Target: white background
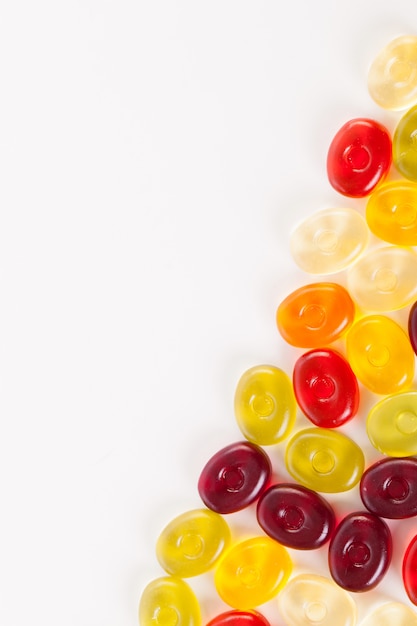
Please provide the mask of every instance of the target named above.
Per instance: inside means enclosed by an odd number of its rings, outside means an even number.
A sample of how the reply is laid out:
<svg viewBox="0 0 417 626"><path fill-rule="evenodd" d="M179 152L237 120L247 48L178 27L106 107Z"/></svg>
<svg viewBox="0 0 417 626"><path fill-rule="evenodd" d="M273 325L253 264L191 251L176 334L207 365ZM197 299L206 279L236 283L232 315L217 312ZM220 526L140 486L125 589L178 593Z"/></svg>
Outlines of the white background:
<svg viewBox="0 0 417 626"><path fill-rule="evenodd" d="M323 207L364 205L340 198L328 185L325 170L326 151L335 131L351 117L372 116L392 129L399 116L385 113L370 100L366 85L368 65L379 50L398 34L417 34L416 0L297 1L95 0L2 0L0 10L0 623L9 626L135 626L140 593L151 579L162 574L153 551L160 530L175 515L200 505L195 486L202 466L217 449L241 438L233 416L233 393L240 375L250 366L269 362L290 372L296 355L279 337L274 321L276 306L289 291L311 279L296 268L288 252L288 235L296 221ZM361 618L375 602L392 598L406 602L400 576L400 556L413 528L405 521L406 533L393 526L396 550L391 571L376 592L356 597ZM207 581L189 581L201 592L204 621L224 608ZM326 572L325 555L295 555L296 570ZM351 431L367 451L363 409ZM340 511L360 506L356 489L339 503ZM281 624L274 601L265 610L274 626ZM269 452L280 469L283 446Z"/></svg>

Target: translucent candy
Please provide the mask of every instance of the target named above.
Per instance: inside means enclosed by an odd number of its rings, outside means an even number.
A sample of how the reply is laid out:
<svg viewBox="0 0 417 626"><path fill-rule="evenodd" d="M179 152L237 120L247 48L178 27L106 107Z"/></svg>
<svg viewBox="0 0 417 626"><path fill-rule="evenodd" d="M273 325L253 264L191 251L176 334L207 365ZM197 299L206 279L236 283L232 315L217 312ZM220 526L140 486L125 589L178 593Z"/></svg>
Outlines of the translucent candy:
<svg viewBox="0 0 417 626"><path fill-rule="evenodd" d="M417 36L400 36L392 41L381 50L374 60L370 68L368 76L368 89L371 96L380 107L391 110L399 110L408 108L417 102Z"/></svg>
<svg viewBox="0 0 417 626"><path fill-rule="evenodd" d="M156 543L156 552L159 563L167 573L180 577L192 577L203 573L212 568L230 541L231 535L228 525L222 516L212 511L205 509L197 509L186 512L172 520L161 533Z"/></svg>
<svg viewBox="0 0 417 626"><path fill-rule="evenodd" d="M354 304L347 290L337 283L318 282L306 285L296 290L286 297L278 307L276 316L278 329L284 339L291 345L306 348L321 348L341 337L352 323L354 318L355 310Z"/></svg>
<svg viewBox="0 0 417 626"><path fill-rule="evenodd" d="M293 383L296 399L302 411L315 425L327 428L333 428L342 425L354 416L357 412L359 404L359 390L356 378L349 364L339 353L329 349L317 349L304 354L296 361L293 372Z"/></svg>
<svg viewBox="0 0 417 626"><path fill-rule="evenodd" d="M273 445L285 439L292 430L296 415L296 404L291 381L285 372L276 367L268 365L259 365L251 368L244 373L239 381L235 392L234 405L237 422L242 433L249 441L261 445Z"/></svg>
<svg viewBox="0 0 417 626"><path fill-rule="evenodd" d="M343 270L353 263L364 250L368 240L368 229L365 221L358 211L352 209L326 209L316 212L300 224L294 231L291 236L290 244L292 256L299 267L310 274L331 274Z"/></svg>
<svg viewBox="0 0 417 626"><path fill-rule="evenodd" d="M225 514L235 512L242 509L255 501L266 487L271 475L271 462L264 450L255 444L246 441L231 444L220 450L207 462L200 475L198 482L198 489L201 499L208 508L218 513Z"/></svg>
<svg viewBox="0 0 417 626"><path fill-rule="evenodd" d="M261 527L269 536L285 546L296 549L313 549L323 546L329 539L335 525L335 517L333 509L325 499L315 492L300 485L287 483L282 483L272 486L262 494L257 506L257 519Z"/></svg>
<svg viewBox="0 0 417 626"><path fill-rule="evenodd" d="M331 493L345 492L358 483L362 475L364 467L364 455L358 445L345 435L337 431L321 428L309 428L300 431L288 442L285 461L288 472L301 484L316 491Z"/></svg>
<svg viewBox="0 0 417 626"><path fill-rule="evenodd" d="M329 567L332 577L339 586L349 591L358 592L373 589L382 579L386 573L390 564L392 553L392 542L390 530L385 522L377 516L369 512L350 513L342 520L334 533L329 545Z"/></svg>
<svg viewBox="0 0 417 626"><path fill-rule="evenodd" d="M341 127L331 142L327 157L327 170L329 181L336 191L346 196L355 197L363 197L371 193L378 183L384 179L390 167L392 158L392 148L390 136L386 128L374 120L362 118L358 118L349 121Z"/></svg>
<svg viewBox="0 0 417 626"><path fill-rule="evenodd" d="M388 519L402 519L417 515L417 458L390 458L380 460L367 468L362 477L360 484L360 493L363 503L370 512Z"/></svg>
<svg viewBox="0 0 417 626"><path fill-rule="evenodd" d="M348 361L357 377L367 388L378 394L392 394L398 391L404 390L411 385L414 375L414 354L409 341L407 335L399 325L390 318L380 315L362 317L352 326L347 335L346 340Z"/></svg>
<svg viewBox="0 0 417 626"><path fill-rule="evenodd" d="M417 454L417 391L408 391L391 395L379 401L370 411L367 420L367 434L373 446L384 454L395 457L405 457Z"/></svg>
<svg viewBox="0 0 417 626"><path fill-rule="evenodd" d="M181 579L176 577L161 577L150 582L144 590L141 597L139 605L139 622L140 626L201 626L201 614L199 605L196 596L188 584Z"/></svg>
<svg viewBox="0 0 417 626"><path fill-rule="evenodd" d="M417 354L417 302L415 302L411 308L409 313L408 324L408 333L410 341L415 354Z"/></svg>
<svg viewBox="0 0 417 626"><path fill-rule="evenodd" d="M215 586L221 598L232 607L243 610L252 609L272 599L286 583L292 570L292 563L287 551L284 547L269 537L258 536L248 539L236 544L225 553L219 561L215 570Z"/></svg>
<svg viewBox="0 0 417 626"><path fill-rule="evenodd" d="M410 181L400 180L382 184L370 195L366 208L366 221L371 231L379 238L389 243L404 246L417 246L417 184Z"/></svg>
<svg viewBox="0 0 417 626"><path fill-rule="evenodd" d="M356 607L348 593L336 585L333 581L321 576L310 574L302 574L292 578L277 598L280 611L286 624L293 626L356 626Z"/></svg>
<svg viewBox="0 0 417 626"><path fill-rule="evenodd" d="M414 301L417 295L417 253L409 248L394 246L385 246L371 251L362 257L348 272L348 289L355 302L364 310L370 312L387 312L402 308Z"/></svg>
<svg viewBox="0 0 417 626"><path fill-rule="evenodd" d="M410 601L417 606L417 536L414 536L408 545L403 558L402 575L405 589Z"/></svg>
<svg viewBox="0 0 417 626"><path fill-rule="evenodd" d="M414 106L400 119L395 130L393 140L393 161L396 168L404 177L412 181L417 181L417 147L416 143L417 125L417 106Z"/></svg>
<svg viewBox="0 0 417 626"><path fill-rule="evenodd" d="M371 613L361 622L360 626L417 626L417 615L407 606L398 602L389 602L380 606Z"/></svg>
<svg viewBox="0 0 417 626"><path fill-rule="evenodd" d="M243 611L232 610L223 613L212 619L206 626L271 626L263 615L255 611Z"/></svg>

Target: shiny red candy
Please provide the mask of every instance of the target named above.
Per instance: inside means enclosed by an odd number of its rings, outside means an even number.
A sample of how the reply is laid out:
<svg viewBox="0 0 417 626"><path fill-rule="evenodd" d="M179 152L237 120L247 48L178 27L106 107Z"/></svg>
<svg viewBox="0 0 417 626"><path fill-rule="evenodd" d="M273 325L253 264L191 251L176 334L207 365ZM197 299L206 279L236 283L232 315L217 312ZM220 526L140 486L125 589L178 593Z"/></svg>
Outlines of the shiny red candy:
<svg viewBox="0 0 417 626"><path fill-rule="evenodd" d="M412 306L409 313L408 322L408 331L410 342L416 355L417 353L417 301Z"/></svg>
<svg viewBox="0 0 417 626"><path fill-rule="evenodd" d="M322 496L307 488L297 484L283 483L272 486L261 495L257 507L257 518L260 525L266 534L285 546L297 549L314 549L323 545L329 540L335 525L335 515L330 505Z"/></svg>
<svg viewBox="0 0 417 626"><path fill-rule="evenodd" d="M392 159L392 147L391 138L386 128L374 120L363 118L356 118L343 125L332 140L327 157L327 170L329 181L336 191L346 196L353 197L364 197L371 193L378 183L384 179L390 167Z"/></svg>
<svg viewBox="0 0 417 626"><path fill-rule="evenodd" d="M341 587L348 591L355 592L367 591L374 588L382 579L386 573L391 562L392 550L392 540L390 531L387 525L382 519L370 512L358 512L349 514L344 518L336 529L330 542L329 551L329 568L334 581Z"/></svg>
<svg viewBox="0 0 417 626"><path fill-rule="evenodd" d="M256 611L246 611L232 610L221 614L211 620L206 626L270 626L270 624L266 618Z"/></svg>
<svg viewBox="0 0 417 626"><path fill-rule="evenodd" d="M227 446L219 451L207 462L200 475L198 482L198 490L201 498L206 506L217 513L224 514L235 512L244 508L256 500L268 484L271 474L271 461L262 448L250 442L238 442Z"/></svg>
<svg viewBox="0 0 417 626"><path fill-rule="evenodd" d="M417 605L417 536L416 534L409 544L406 550L403 560L402 575L405 589L411 602Z"/></svg>
<svg viewBox="0 0 417 626"><path fill-rule="evenodd" d="M388 458L377 462L368 468L363 474L360 485L360 494L363 502L367 509L373 513L382 517L392 519L399 519L411 517L417 515L417 458Z"/></svg>
<svg viewBox="0 0 417 626"><path fill-rule="evenodd" d="M359 404L359 390L357 380L349 364L339 353L329 349L317 349L305 353L296 361L293 372L293 386L297 402L302 411L310 420L315 425L326 428L334 428L343 424L353 417L357 412Z"/></svg>

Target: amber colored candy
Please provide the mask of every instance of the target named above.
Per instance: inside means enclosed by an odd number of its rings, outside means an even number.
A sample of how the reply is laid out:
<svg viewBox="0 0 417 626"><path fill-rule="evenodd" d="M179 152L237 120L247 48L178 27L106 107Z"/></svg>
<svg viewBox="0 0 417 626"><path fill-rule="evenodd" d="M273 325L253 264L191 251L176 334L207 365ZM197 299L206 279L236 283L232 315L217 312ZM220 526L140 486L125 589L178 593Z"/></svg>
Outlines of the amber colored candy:
<svg viewBox="0 0 417 626"><path fill-rule="evenodd" d="M355 322L347 334L346 340L348 360L357 378L369 389L375 393L388 395L405 389L411 385L414 375L414 354L409 341L407 335L399 325L390 318L381 315L365 316Z"/></svg>
<svg viewBox="0 0 417 626"><path fill-rule="evenodd" d="M417 605L417 535L409 542L403 558L402 573L403 581L406 592L410 600L413 604Z"/></svg>
<svg viewBox="0 0 417 626"><path fill-rule="evenodd" d="M411 344L415 354L417 354L417 302L415 302L410 309L409 313L408 322L408 333Z"/></svg>
<svg viewBox="0 0 417 626"><path fill-rule="evenodd" d="M366 207L366 221L372 233L381 239L392 244L404 246L417 246L417 184L406 180L386 182L380 186L370 195Z"/></svg>
<svg viewBox="0 0 417 626"><path fill-rule="evenodd" d="M270 624L266 618L257 611L244 611L233 610L222 613L211 620L206 626L270 626Z"/></svg>
<svg viewBox="0 0 417 626"><path fill-rule="evenodd" d="M322 347L333 342L341 336L353 322L355 311L355 306L347 290L337 283L325 282L319 282L306 285L297 289L286 297L278 307L276 318L278 329L285 341L294 346L306 348L315 348Z"/></svg>
<svg viewBox="0 0 417 626"><path fill-rule="evenodd" d="M365 619L360 624L360 626L417 626L417 616L410 607L398 602L386 602L367 615Z"/></svg>
<svg viewBox="0 0 417 626"><path fill-rule="evenodd" d="M384 518L393 519L402 519L417 515L417 458L390 458L381 460L368 467L361 478L360 487L361 500L369 511Z"/></svg>
<svg viewBox="0 0 417 626"><path fill-rule="evenodd" d="M139 622L140 626L201 626L201 614L199 605L196 597L190 586L180 578L168 576L159 578L154 580L148 584L142 593L139 605Z"/></svg>
<svg viewBox="0 0 417 626"><path fill-rule="evenodd" d="M373 446L382 453L394 457L405 457L417 454L417 391L405 391L385 397L372 407L368 415L366 428L368 436Z"/></svg>
<svg viewBox="0 0 417 626"><path fill-rule="evenodd" d="M402 176L412 181L417 181L417 147L416 143L417 127L417 106L415 106L405 113L398 123L393 136L393 161L396 168Z"/></svg>

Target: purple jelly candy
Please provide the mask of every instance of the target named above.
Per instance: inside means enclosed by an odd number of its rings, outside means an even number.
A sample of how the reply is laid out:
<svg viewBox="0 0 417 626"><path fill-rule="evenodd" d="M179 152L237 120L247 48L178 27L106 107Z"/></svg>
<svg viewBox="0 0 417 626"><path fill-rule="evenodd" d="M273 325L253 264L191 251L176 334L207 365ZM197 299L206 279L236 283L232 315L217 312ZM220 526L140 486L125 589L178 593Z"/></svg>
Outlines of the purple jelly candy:
<svg viewBox="0 0 417 626"><path fill-rule="evenodd" d="M363 503L369 511L384 518L399 519L411 517L417 514L417 458L387 458L375 463L364 472L360 485L360 493Z"/></svg>
<svg viewBox="0 0 417 626"><path fill-rule="evenodd" d="M415 353L417 354L417 301L412 306L409 313L408 324L408 331L410 342Z"/></svg>

